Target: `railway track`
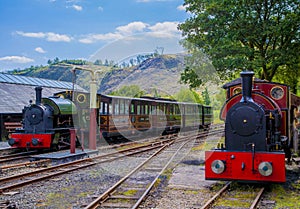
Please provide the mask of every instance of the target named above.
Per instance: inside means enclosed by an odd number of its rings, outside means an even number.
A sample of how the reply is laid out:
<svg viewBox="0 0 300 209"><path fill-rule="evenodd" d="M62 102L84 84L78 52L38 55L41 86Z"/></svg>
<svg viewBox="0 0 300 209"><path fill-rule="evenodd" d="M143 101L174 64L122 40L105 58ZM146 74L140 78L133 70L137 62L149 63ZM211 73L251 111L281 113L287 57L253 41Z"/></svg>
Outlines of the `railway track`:
<svg viewBox="0 0 300 209"><path fill-rule="evenodd" d="M39 169L32 171L20 174L10 176L2 178L0 178L0 193L26 185L56 176L60 175L77 170L89 167L94 165L111 161L119 159L124 157L138 154L160 148L166 143L168 143L174 139L170 139L163 142L159 142L152 144L145 145L133 147L134 148L129 148L106 154L101 155L91 158L87 158L66 163L46 168Z"/></svg>
<svg viewBox="0 0 300 209"><path fill-rule="evenodd" d="M175 137L173 136L171 137L166 137L170 139L168 139L161 141L146 143L143 144L139 143L132 143L130 146L126 145L121 145L114 149L118 151L96 156L92 158L88 158L73 162L50 167L48 168L38 169L34 171L21 174L22 175L15 175L6 177L0 179L0 193L4 193L26 185L32 184L33 182L37 182L45 180L55 176L62 175L70 172L102 163L113 161L127 156L138 155L143 158L145 157L145 152L153 152L159 149L166 144L174 143ZM185 141L187 137L177 137L176 141L181 142ZM199 137L207 136L208 133L201 133ZM156 170L157 173L158 168L151 170Z"/></svg>
<svg viewBox="0 0 300 209"><path fill-rule="evenodd" d="M232 183L228 181L222 188L217 191L215 195L204 204L201 208L202 209L207 209L212 208L215 206L222 207L226 207L226 208L235 206L247 208L251 209L255 209L257 206L265 190L265 187L256 187L251 189L251 191L245 191L246 187L245 185L239 186L241 187L233 188L231 187ZM231 199L230 204L225 200L227 199Z"/></svg>
<svg viewBox="0 0 300 209"><path fill-rule="evenodd" d="M145 198L155 184L159 178L168 167L174 160L177 155L189 142L194 141L195 138L187 139L186 138L178 141L171 141L162 147L153 154L146 159L133 170L106 191L84 208L89 209L101 207L107 208L105 207L114 208L137 208Z"/></svg>
<svg viewBox="0 0 300 209"><path fill-rule="evenodd" d="M0 170L3 175L3 171L6 170L13 168L15 169L20 168L18 169L25 168L31 166L39 167L43 166L44 167L52 162L50 161L52 160L42 160L32 161L32 154L38 153L35 151L29 151L27 152L22 152L6 155L0 156ZM120 156L123 152L122 149L125 149L125 153L131 150L127 147L133 147L133 149L135 149L134 147L140 147L142 146L140 142L131 142L127 143L110 146L110 149L114 149L113 148L118 150L118 152L108 154L106 155L102 155L98 157L96 157L93 159L100 158L107 158L111 155L116 155L116 153L120 154ZM223 130L217 128L209 132L203 132L199 134L197 134L193 135L199 139L202 137L207 136L211 134L215 134L220 131L222 131ZM162 140L160 136L159 138L152 139L152 141L144 142L146 148L150 142L152 146L153 145L161 143ZM165 142L177 136L175 135L177 134L172 134L164 137L167 139L164 139ZM9 148L5 150L17 150L13 149Z"/></svg>

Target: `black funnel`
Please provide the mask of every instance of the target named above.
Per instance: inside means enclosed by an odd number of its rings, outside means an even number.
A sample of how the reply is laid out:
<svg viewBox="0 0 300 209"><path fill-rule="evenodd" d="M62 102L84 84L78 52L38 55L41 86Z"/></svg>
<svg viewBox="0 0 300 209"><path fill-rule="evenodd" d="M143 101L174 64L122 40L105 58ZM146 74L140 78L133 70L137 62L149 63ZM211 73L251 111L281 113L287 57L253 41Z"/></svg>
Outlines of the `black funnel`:
<svg viewBox="0 0 300 209"><path fill-rule="evenodd" d="M242 80L242 98L240 102L242 102L253 101L252 96L252 81L254 73L255 72L249 71L243 71L240 73Z"/></svg>
<svg viewBox="0 0 300 209"><path fill-rule="evenodd" d="M35 88L36 94L36 105L37 105L41 104L42 96L42 87L39 86Z"/></svg>

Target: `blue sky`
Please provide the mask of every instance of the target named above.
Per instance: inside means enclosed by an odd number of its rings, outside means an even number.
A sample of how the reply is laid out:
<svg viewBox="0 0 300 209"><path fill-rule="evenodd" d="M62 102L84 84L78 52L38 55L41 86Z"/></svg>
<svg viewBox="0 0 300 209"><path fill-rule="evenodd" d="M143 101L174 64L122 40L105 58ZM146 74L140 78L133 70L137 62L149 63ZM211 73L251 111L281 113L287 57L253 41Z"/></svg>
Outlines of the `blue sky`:
<svg viewBox="0 0 300 209"><path fill-rule="evenodd" d="M163 47L165 53L178 53L184 49L177 43L181 37L181 33L177 29L178 23L183 22L188 16L183 7L184 0L7 0L0 0L0 40L1 44L0 51L0 71L19 68L20 69L27 67L39 65L46 65L48 60L52 60L57 57L61 60L64 59L83 59L92 61L96 59L107 59L116 61L116 62L134 54L153 52L158 47Z"/></svg>

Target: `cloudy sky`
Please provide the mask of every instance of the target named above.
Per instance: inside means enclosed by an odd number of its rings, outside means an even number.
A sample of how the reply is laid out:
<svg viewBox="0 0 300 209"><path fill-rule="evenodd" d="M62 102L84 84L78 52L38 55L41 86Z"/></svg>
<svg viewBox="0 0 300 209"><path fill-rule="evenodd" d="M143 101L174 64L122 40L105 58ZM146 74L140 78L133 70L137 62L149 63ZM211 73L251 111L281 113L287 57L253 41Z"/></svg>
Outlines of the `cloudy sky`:
<svg viewBox="0 0 300 209"><path fill-rule="evenodd" d="M183 51L182 47L178 43L181 34L177 29L178 23L182 22L188 17L182 5L185 0L6 0L0 0L0 40L1 44L0 51L0 71L12 69L21 69L32 66L41 65L46 65L48 60L52 60L57 57L61 60L64 59L83 59L92 61L96 59L106 59L118 61L139 53L150 53L157 49L163 49L165 53L177 53Z"/></svg>

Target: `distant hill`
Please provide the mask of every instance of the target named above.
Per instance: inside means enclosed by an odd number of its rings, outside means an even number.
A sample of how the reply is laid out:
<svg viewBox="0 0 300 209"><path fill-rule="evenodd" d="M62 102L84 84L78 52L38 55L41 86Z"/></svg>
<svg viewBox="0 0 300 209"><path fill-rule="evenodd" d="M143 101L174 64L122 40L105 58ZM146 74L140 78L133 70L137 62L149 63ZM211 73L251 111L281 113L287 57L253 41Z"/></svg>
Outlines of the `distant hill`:
<svg viewBox="0 0 300 209"><path fill-rule="evenodd" d="M79 67L86 68L90 68L101 71L98 76L97 82L99 83L99 88L97 92L107 94L123 86L136 85L147 92L154 89L170 95L174 94L185 85L179 84L180 74L184 68L184 54L179 54L177 55L162 55L145 60L139 65L131 67L121 68L95 65L90 63L84 63L84 65L79 65ZM48 66L33 67L18 71L13 71L11 73L20 75L64 81L72 82L75 77L71 70L71 67L60 65L63 63L59 63L55 65L51 64ZM76 70L76 83L84 88L89 89L90 74L87 72Z"/></svg>
<svg viewBox="0 0 300 209"><path fill-rule="evenodd" d="M152 89L156 89L160 91L164 92L168 94L173 94L179 91L179 89L184 85L179 84L180 74L184 68L184 55L164 55L155 58L151 58L144 61L139 65L134 67L121 69L115 69L105 75L101 83L99 92L105 93L109 93L123 86L136 85L140 86L144 90L149 92Z"/></svg>

